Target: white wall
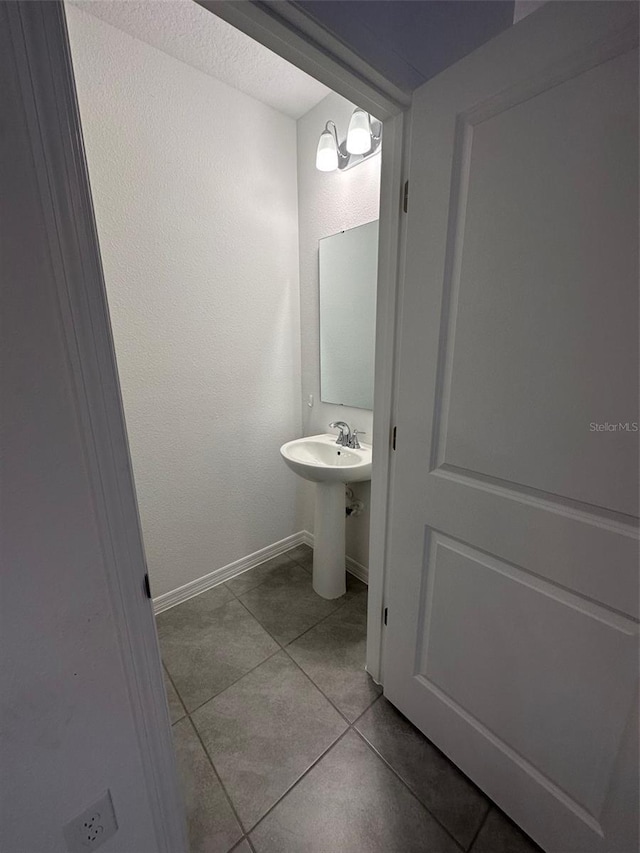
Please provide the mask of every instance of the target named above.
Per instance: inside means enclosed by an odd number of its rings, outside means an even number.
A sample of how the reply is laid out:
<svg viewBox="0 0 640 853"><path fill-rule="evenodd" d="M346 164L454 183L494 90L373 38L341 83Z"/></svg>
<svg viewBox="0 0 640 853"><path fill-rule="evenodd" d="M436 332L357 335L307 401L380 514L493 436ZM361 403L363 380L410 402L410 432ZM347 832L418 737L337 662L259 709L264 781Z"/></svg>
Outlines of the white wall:
<svg viewBox="0 0 640 853"><path fill-rule="evenodd" d="M301 434L296 164L296 123L273 109L72 6L66 6L74 66L146 550L154 596L163 594L296 532L303 526L295 495L302 487L280 460L279 445Z"/></svg>
<svg viewBox="0 0 640 853"><path fill-rule="evenodd" d="M328 424L335 420L344 420L354 427L365 431L364 441L372 441L372 411L325 404L320 401L318 262L318 239L377 219L379 215L380 169L381 158L379 154L346 172L321 173L315 167L315 154L319 136L329 119L335 121L341 140L345 135L354 105L335 93L331 93L297 122L298 152L298 187L302 369L303 427L305 435L329 432ZM366 512L360 517L347 519L347 555L368 567L370 483L354 485L354 491L366 503ZM304 494L305 528L313 531L313 493L308 488ZM309 409L304 402L311 393L314 398L314 407Z"/></svg>
<svg viewBox="0 0 640 853"><path fill-rule="evenodd" d="M1 424L2 570L0 578L0 641L2 672L0 698L0 799L2 806L0 849L9 853L65 853L62 827L110 788L120 828L108 847L114 853L152 853L157 849L132 713L110 600L79 418L54 277L25 120L17 90L4 6L0 3L0 78L3 82L3 130L0 136L2 227L0 231L2 266L0 357L2 388Z"/></svg>

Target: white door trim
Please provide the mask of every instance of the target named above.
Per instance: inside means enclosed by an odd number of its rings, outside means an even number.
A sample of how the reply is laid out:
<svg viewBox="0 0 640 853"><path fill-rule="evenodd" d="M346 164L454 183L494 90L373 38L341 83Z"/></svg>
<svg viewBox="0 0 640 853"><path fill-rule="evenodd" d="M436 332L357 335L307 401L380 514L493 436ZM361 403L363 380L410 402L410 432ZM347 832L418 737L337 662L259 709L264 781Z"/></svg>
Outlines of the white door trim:
<svg viewBox="0 0 640 853"><path fill-rule="evenodd" d="M151 602L143 587L146 568L113 345L78 112L62 2L32 3L26 2L7 5L11 39L20 77L20 88L26 116L56 284L58 303L65 332L65 347L73 379L98 532L104 555L105 575L116 628L146 783L146 792L155 828L155 849L167 853L188 853L184 815L176 768L162 670Z"/></svg>
<svg viewBox="0 0 640 853"><path fill-rule="evenodd" d="M248 0L233 2L226 0L196 0L199 4L338 93L367 110L383 121L395 115L410 104L410 95L397 87L343 44L328 31L319 26L301 10L286 0L271 4L258 4Z"/></svg>
<svg viewBox="0 0 640 853"><path fill-rule="evenodd" d="M378 291L377 295L373 432L373 470L371 492L370 517L366 670L377 683L383 684L383 621L388 540L388 510L390 499L390 486L395 368L396 360L396 327L398 288L401 258L400 247L404 232L404 218L401 199L405 164L404 147L408 139L407 124L408 113L402 113L387 120L384 129L385 139L382 153L380 197L378 272Z"/></svg>

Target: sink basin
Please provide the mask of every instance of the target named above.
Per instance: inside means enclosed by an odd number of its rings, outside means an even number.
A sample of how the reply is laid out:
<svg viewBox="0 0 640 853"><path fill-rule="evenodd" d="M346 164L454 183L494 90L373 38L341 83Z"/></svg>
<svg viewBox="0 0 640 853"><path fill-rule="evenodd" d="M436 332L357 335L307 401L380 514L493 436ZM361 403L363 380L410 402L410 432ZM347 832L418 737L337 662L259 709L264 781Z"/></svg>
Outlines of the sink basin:
<svg viewBox="0 0 640 853"><path fill-rule="evenodd" d="M324 434L297 439L286 443L280 449L281 454L288 466L301 477L314 482L352 483L369 480L371 476L372 451L370 446L364 445L359 449L346 448L336 444L336 435Z"/></svg>
<svg viewBox="0 0 640 853"><path fill-rule="evenodd" d="M345 594L345 484L369 480L371 476L372 452L370 445L364 445L359 449L346 448L336 444L336 435L324 434L297 439L286 443L279 449L287 466L301 477L315 483L314 547L313 564L313 589L321 596L328 599L335 599Z"/></svg>

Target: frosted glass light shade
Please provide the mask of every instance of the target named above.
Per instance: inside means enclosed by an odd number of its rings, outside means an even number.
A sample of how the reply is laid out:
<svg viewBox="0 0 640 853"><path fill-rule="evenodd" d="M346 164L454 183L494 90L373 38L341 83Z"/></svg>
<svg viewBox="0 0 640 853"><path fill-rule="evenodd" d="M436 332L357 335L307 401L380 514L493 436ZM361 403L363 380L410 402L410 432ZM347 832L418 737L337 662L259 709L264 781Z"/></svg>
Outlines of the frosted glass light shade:
<svg viewBox="0 0 640 853"><path fill-rule="evenodd" d="M335 137L331 131L325 129L320 136L317 149L316 158L316 168L321 171L332 171L338 169L338 152Z"/></svg>
<svg viewBox="0 0 640 853"><path fill-rule="evenodd" d="M372 141L370 121L368 113L361 109L356 108L351 117L349 125L346 143L346 148L349 153L354 154L365 154L371 149Z"/></svg>

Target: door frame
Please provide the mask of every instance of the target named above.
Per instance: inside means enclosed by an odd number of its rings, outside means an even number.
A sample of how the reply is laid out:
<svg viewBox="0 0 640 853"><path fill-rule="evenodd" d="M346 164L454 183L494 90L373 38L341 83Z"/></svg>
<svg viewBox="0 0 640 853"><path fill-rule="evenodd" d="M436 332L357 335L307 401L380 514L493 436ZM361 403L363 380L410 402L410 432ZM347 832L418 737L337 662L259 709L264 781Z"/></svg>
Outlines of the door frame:
<svg viewBox="0 0 640 853"><path fill-rule="evenodd" d="M373 425L373 470L371 490L368 583L368 603L366 669L376 682L383 684L383 624L388 536L388 509L391 497L390 487L395 371L397 359L396 335L405 221L402 211L407 162L411 96L396 87L288 0L258 4L250 0L239 2L224 0L193 0L204 8L223 19L344 97L369 111L384 122L384 141L381 156L378 268Z"/></svg>
<svg viewBox="0 0 640 853"><path fill-rule="evenodd" d="M57 302L64 332L64 347L72 379L97 531L103 554L103 569L122 663L155 834L155 849L164 853L188 853L184 808L179 786L152 602L145 589L146 566L102 269L84 150L63 3L57 1L7 3L9 35L18 71L20 94L28 128L33 161L55 282Z"/></svg>
<svg viewBox="0 0 640 853"><path fill-rule="evenodd" d="M157 850L166 853L187 853L183 803L179 787L152 603L144 586L147 571L121 395L79 113L63 1L57 0L36 3L23 1L8 5L10 37L20 75L20 90L30 134L33 159L56 277L57 299L65 335L64 345L73 379L88 472L92 486L97 527L104 554L104 568L119 645L155 829ZM374 432L376 472L372 484L372 522L367 667L377 681L380 677L384 567L389 471L396 303L404 133L403 106L382 94L377 86L346 65L349 52L335 40L335 54L315 48L293 30L285 35L282 25L267 14L251 36L306 71L311 56L314 75L336 91L369 109L386 121L382 161ZM256 6L248 3L208 3L224 18ZM362 61L353 56L354 67Z"/></svg>

